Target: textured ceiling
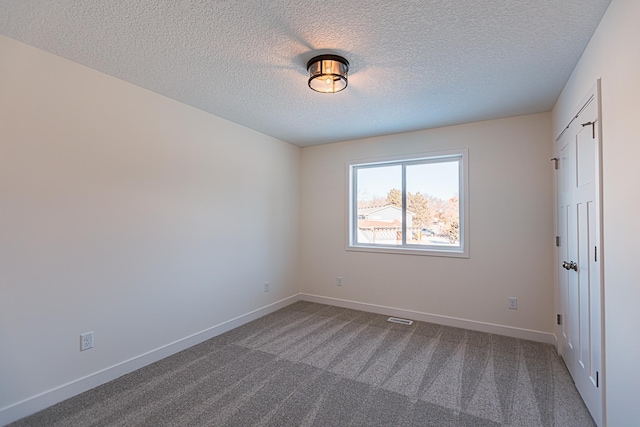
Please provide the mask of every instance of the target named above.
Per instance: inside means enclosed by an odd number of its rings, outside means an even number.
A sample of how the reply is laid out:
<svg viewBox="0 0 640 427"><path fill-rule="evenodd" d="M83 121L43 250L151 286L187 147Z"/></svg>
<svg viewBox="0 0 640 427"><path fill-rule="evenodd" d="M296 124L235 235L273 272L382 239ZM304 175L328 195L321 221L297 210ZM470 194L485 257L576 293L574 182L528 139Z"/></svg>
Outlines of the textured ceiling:
<svg viewBox="0 0 640 427"><path fill-rule="evenodd" d="M299 146L303 146L550 110L611 0L419 0L405 1L337 0L138 0L0 0L0 33ZM318 53L336 53L345 56L351 64L348 89L337 94L317 94L307 87L306 61Z"/></svg>

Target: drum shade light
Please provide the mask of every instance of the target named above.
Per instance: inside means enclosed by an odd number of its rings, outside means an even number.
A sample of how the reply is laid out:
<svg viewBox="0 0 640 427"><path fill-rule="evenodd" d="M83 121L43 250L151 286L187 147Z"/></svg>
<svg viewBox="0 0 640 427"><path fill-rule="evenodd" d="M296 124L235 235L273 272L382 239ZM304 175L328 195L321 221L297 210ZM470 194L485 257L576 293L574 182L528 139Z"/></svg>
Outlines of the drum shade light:
<svg viewBox="0 0 640 427"><path fill-rule="evenodd" d="M348 83L347 77L349 68L349 62L344 58L340 56L327 54L317 56L308 61L307 66L309 73L308 85L312 90L323 93L335 93L341 91L347 87Z"/></svg>

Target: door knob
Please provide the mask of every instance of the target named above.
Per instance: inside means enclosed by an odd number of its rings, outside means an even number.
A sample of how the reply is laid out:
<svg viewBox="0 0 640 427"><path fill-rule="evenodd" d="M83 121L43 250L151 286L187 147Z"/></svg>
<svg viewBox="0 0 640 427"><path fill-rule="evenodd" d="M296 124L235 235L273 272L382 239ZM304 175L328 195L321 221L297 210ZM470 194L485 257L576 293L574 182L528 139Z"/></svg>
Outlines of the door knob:
<svg viewBox="0 0 640 427"><path fill-rule="evenodd" d="M569 270L569 263L567 261L563 261L562 263L562 267L567 270Z"/></svg>
<svg viewBox="0 0 640 427"><path fill-rule="evenodd" d="M568 270L569 270L573 269L572 270L576 271L578 270L577 265L578 264L572 261L569 263Z"/></svg>

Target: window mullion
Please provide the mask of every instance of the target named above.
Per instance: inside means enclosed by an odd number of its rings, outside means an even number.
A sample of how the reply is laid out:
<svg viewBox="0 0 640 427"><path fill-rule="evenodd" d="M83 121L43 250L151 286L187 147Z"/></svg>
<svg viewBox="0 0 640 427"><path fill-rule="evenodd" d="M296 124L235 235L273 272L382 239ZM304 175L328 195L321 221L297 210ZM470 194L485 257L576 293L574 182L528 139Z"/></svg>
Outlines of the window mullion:
<svg viewBox="0 0 640 427"><path fill-rule="evenodd" d="M406 245L407 218L407 206L406 183L406 164L402 162L402 192L401 190L402 196L402 222L401 226L402 246Z"/></svg>

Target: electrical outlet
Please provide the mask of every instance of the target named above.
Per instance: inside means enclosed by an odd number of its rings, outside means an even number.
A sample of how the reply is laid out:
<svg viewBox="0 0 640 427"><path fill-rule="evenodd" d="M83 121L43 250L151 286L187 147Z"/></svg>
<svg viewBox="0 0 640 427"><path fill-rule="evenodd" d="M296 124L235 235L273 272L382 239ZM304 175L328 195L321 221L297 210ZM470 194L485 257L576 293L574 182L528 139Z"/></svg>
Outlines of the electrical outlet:
<svg viewBox="0 0 640 427"><path fill-rule="evenodd" d="M511 309L517 310L517 298L513 297L509 297L508 300L508 308Z"/></svg>
<svg viewBox="0 0 640 427"><path fill-rule="evenodd" d="M270 288L270 286L269 282L265 282L264 285L264 292L269 292Z"/></svg>
<svg viewBox="0 0 640 427"><path fill-rule="evenodd" d="M336 284L337 282L337 286L342 286L342 277L337 277Z"/></svg>
<svg viewBox="0 0 640 427"><path fill-rule="evenodd" d="M81 334L80 337L80 351L84 351L92 348L93 346L93 332L86 332L88 333Z"/></svg>

